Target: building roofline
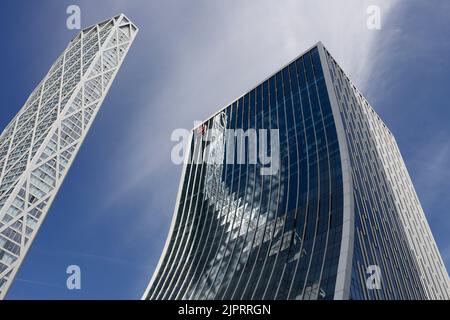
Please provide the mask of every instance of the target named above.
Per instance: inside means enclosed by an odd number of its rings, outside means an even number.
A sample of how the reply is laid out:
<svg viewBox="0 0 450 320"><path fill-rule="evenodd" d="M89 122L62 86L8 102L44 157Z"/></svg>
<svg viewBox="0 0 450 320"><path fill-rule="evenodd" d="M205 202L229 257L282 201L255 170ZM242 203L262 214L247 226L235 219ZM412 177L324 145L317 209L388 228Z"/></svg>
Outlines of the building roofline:
<svg viewBox="0 0 450 320"><path fill-rule="evenodd" d="M292 59L291 60L280 67L275 71L271 73L267 76L261 81L247 90L246 91L245 89L243 94L234 99L229 103L215 112L209 117L208 117L203 121L193 127L192 130L195 130L206 122L211 119L231 105L256 88L278 73L278 72L286 67L313 49L317 47L322 46L323 48L323 44L320 40L313 45L304 50L299 54Z"/></svg>

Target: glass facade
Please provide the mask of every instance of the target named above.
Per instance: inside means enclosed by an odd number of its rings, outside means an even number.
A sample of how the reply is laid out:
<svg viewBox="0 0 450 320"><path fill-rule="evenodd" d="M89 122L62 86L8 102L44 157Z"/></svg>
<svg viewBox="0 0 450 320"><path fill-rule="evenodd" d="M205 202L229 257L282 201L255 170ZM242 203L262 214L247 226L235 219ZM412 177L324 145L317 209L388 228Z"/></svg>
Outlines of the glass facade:
<svg viewBox="0 0 450 320"><path fill-rule="evenodd" d="M152 299L332 299L334 294L342 231L343 195L339 144L318 49L316 46L246 94L232 103L205 123L202 130L193 130L190 156L191 160L206 152L223 155L215 163L191 161L185 167L180 197L168 248L146 297ZM278 134L279 148L267 148L267 154L279 152L279 169L272 174L262 176L263 163L238 162L237 151L233 162L223 132L227 130L249 132ZM251 146L247 139L248 135L236 137L242 141L244 159L250 160ZM212 128L215 132L215 139L203 139ZM258 135L257 154L261 152L263 141Z"/></svg>
<svg viewBox="0 0 450 320"><path fill-rule="evenodd" d="M84 29L71 41L66 49L53 65L48 73L0 136L0 298L4 297L26 254L83 141L138 30L122 13L97 25Z"/></svg>
<svg viewBox="0 0 450 320"><path fill-rule="evenodd" d="M448 276L396 143L390 131L322 45L318 44L216 114L192 132L188 160L184 167L173 220L164 250L143 299L450 299ZM266 175L267 163L260 158L256 162L249 161L254 154L280 155L276 167ZM370 283L372 268L376 268L378 284L373 287ZM237 146L229 142L236 138Z"/></svg>
<svg viewBox="0 0 450 320"><path fill-rule="evenodd" d="M447 273L406 168L393 135L364 97L345 74L328 52L324 49L324 56L330 73L330 79L343 124L351 165L354 200L354 244L351 272L350 299L450 299L450 287ZM370 265L379 267L382 286L376 290L369 290L366 283L368 275L366 270Z"/></svg>

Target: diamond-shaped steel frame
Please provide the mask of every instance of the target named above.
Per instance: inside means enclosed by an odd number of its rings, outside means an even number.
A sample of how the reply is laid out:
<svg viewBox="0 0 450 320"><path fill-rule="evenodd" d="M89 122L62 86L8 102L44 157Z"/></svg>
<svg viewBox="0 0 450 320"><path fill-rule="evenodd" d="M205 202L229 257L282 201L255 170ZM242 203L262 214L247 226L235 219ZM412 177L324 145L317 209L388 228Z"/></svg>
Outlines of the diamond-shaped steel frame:
<svg viewBox="0 0 450 320"><path fill-rule="evenodd" d="M0 299L4 298L64 179L125 57L139 29L125 16L121 14L98 24L84 29L71 41L66 49L53 65L46 76L30 96L23 107L2 133L0 137Z"/></svg>

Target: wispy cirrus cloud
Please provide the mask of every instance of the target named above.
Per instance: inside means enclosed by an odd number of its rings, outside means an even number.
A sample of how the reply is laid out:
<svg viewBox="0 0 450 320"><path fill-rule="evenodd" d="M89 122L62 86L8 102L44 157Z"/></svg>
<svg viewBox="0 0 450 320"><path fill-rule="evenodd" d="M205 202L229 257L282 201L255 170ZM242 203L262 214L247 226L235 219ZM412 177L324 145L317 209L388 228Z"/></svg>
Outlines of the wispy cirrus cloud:
<svg viewBox="0 0 450 320"><path fill-rule="evenodd" d="M156 30L165 35L163 53L152 60L151 51L160 51L146 26L142 26L135 50L148 49L148 65L139 65L143 73L155 63L165 68L156 76L159 81L147 79L149 87L141 86L142 90L133 93L139 95L138 106L135 111L134 125L128 136L119 146L120 152L130 155L126 164L112 164L112 171L122 180L121 187L112 192L110 204L142 184L149 185L143 180L150 179L160 182L153 186L160 191L163 183L178 184L165 180L161 173L167 171L167 166L180 173L170 160L170 151L174 143L170 141L170 134L176 128L191 128L194 121L204 119L241 94L318 41L322 41L356 83L365 88L374 60L381 58L377 48L384 31L369 30L366 25L368 17L366 10L369 5L379 5L383 25L399 1L366 1L354 0L334 2L323 1L317 2L288 0L275 3L271 1L250 2L234 1L221 2L201 1L187 7L168 2L172 24L160 23L157 16L152 24L164 29ZM151 90L152 86L157 87L158 91ZM166 12L163 5L160 10Z"/></svg>

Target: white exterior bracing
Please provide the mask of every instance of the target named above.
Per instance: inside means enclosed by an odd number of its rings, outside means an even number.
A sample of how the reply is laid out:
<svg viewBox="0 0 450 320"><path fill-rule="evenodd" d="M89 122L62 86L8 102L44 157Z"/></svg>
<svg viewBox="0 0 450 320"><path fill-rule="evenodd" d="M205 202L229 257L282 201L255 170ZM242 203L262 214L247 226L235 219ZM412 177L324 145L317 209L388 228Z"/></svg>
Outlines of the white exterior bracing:
<svg viewBox="0 0 450 320"><path fill-rule="evenodd" d="M4 298L52 203L116 75L138 31L137 27L121 14L108 20L83 30L71 41L66 49L53 65L46 76L30 96L22 108L0 136L0 299Z"/></svg>

